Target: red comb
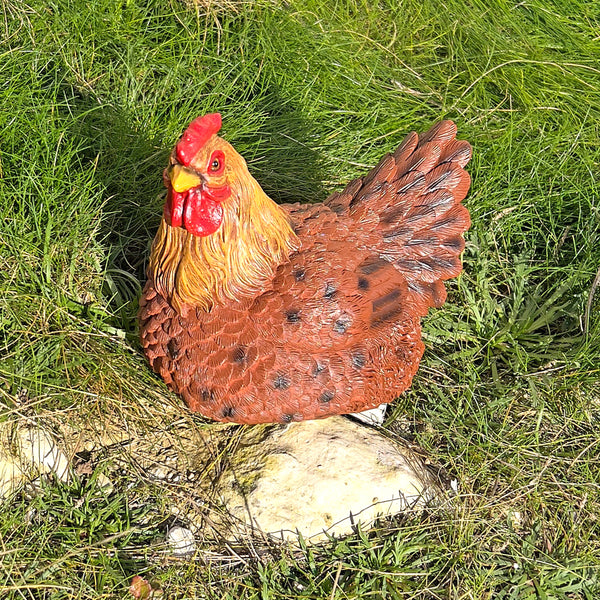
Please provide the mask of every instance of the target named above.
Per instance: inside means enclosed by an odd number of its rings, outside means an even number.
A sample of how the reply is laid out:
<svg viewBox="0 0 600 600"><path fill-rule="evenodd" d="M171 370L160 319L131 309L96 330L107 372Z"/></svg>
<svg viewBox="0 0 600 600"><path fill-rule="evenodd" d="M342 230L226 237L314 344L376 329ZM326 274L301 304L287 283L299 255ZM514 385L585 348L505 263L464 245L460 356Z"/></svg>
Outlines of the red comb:
<svg viewBox="0 0 600 600"><path fill-rule="evenodd" d="M204 145L212 135L216 134L220 130L222 121L220 113L212 113L197 118L192 121L177 144L176 149L178 159L184 166L188 166L193 158Z"/></svg>

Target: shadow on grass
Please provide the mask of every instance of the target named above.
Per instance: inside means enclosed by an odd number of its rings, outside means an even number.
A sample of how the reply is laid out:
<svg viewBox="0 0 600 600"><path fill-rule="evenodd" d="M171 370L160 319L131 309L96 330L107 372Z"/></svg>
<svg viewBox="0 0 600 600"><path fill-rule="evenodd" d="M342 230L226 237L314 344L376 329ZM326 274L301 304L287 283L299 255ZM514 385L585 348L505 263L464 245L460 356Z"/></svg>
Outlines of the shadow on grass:
<svg viewBox="0 0 600 600"><path fill-rule="evenodd" d="M143 127L136 125L127 111L107 104L99 104L97 100L70 87L69 117L72 122L71 136L82 145L81 162L94 164L96 177L106 192L99 235L108 249L105 270L105 296L109 299L108 308L115 316L112 325L131 334L136 327L137 302L143 283L152 240L160 221L165 192L162 182L162 174L173 142L148 135ZM319 153L309 148L310 126L293 107L277 103L277 93L268 93L268 101L275 105L263 107L269 116L259 134L240 140L241 151L247 159L252 173L271 197L279 203L324 199L327 193L319 176L321 172ZM183 117L180 128L182 133L190 119ZM228 137L226 124L224 136Z"/></svg>

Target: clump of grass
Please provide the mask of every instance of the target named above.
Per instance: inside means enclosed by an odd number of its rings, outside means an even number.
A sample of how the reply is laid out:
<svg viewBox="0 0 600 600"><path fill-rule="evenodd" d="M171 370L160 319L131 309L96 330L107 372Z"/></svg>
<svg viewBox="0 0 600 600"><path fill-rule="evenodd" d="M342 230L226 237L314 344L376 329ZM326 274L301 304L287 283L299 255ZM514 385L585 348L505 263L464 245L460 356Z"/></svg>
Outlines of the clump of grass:
<svg viewBox="0 0 600 600"><path fill-rule="evenodd" d="M107 498L85 479L68 484L49 482L38 493L16 496L0 506L0 588L8 598L80 598L123 597L133 574L153 578L169 597L594 598L598 591L598 420L600 401L600 326L597 275L600 264L600 209L598 198L600 95L597 36L600 14L591 2L479 2L328 3L319 1L180 3L99 0L90 11L59 0L52 3L4 2L0 26L4 40L0 65L0 418L52 418L56 427L99 429L120 422L136 435L163 421L175 421L186 412L148 370L136 340L137 300L151 240L162 211L161 173L170 148L188 122L200 113L219 110L224 116L223 133L249 161L252 172L278 201L317 201L364 171L414 129L422 131L441 118L453 118L474 149L471 192L466 202L474 220L464 257L465 274L450 284L449 303L425 320L426 359L412 389L398 400L387 426L391 433L413 439L460 484L453 511L400 520L315 549L249 545L231 552L207 543L187 563L167 558L162 541L172 507L163 487L142 477L121 479Z"/></svg>

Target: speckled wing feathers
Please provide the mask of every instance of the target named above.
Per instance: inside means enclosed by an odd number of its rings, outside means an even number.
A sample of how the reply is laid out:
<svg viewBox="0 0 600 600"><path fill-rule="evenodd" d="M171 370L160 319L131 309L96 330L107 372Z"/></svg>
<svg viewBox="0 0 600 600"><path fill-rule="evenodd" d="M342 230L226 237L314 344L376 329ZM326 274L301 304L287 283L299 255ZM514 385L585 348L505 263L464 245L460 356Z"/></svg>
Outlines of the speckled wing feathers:
<svg viewBox="0 0 600 600"><path fill-rule="evenodd" d="M470 145L454 140L456 129L451 122L442 122L420 138L412 133L394 154L386 156L366 177L350 183L343 192L332 195L323 205L283 205L303 246L278 268L273 278L261 293L204 312L190 307L178 314L148 281L141 300L141 340L151 364L173 390L181 394L191 409L217 420L245 423L286 422L364 410L394 399L411 384L424 348L421 338L420 319L429 307L442 305L446 294L443 281L460 272L459 255L465 245L461 235L469 225L468 212L460 204L468 189L469 179L463 168L470 158Z"/></svg>
<svg viewBox="0 0 600 600"><path fill-rule="evenodd" d="M376 228L382 238L375 247L381 255L394 264L405 276L420 315L424 317L429 307L440 307L447 297L443 281L458 275L462 268L460 255L464 248L463 234L470 225L469 212L460 203L469 191L470 179L464 168L471 156L471 146L465 141L455 140L456 126L452 121L441 121L420 138L413 132L392 155L386 155L364 179L354 181L340 194L334 194L325 202L340 214L350 213L359 221Z"/></svg>

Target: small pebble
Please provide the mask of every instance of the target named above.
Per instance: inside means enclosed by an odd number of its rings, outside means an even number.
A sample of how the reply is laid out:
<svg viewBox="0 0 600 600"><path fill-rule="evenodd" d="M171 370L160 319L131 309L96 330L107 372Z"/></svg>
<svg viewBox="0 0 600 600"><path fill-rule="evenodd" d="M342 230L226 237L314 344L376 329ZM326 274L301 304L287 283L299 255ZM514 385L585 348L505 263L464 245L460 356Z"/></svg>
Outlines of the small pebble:
<svg viewBox="0 0 600 600"><path fill-rule="evenodd" d="M196 545L194 537L191 531L185 528L177 526L170 529L167 533L166 539L174 556L184 556L195 553Z"/></svg>

